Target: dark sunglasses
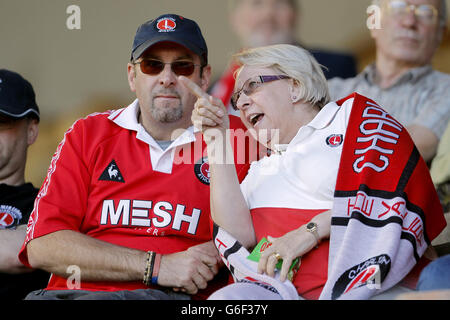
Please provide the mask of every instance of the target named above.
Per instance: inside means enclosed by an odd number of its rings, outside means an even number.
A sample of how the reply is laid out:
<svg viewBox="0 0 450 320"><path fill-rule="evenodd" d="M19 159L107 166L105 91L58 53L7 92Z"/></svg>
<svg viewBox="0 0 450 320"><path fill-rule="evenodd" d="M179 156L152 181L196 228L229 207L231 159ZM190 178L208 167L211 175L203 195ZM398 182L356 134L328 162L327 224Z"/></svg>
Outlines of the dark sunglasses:
<svg viewBox="0 0 450 320"><path fill-rule="evenodd" d="M284 75L264 75L252 77L245 81L241 89L235 92L231 97L231 105L234 110L238 110L237 103L239 99L242 92L243 92L248 96L250 95L264 83L266 83L278 80L284 79L288 79L291 77Z"/></svg>
<svg viewBox="0 0 450 320"><path fill-rule="evenodd" d="M159 60L153 59L144 59L138 62L134 62L133 64L140 64L141 71L145 74L152 75L156 75L162 72L166 64L171 65L171 70L178 76L182 75L183 76L188 76L192 75L194 71L196 66L201 66L189 61L177 61L170 63L166 63Z"/></svg>

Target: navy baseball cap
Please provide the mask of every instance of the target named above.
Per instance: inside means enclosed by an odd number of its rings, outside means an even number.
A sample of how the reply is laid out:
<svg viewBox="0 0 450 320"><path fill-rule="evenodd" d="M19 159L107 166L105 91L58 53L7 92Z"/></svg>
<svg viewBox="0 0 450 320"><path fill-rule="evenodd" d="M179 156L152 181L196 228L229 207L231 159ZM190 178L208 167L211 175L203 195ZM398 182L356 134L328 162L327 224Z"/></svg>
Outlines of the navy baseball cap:
<svg viewBox="0 0 450 320"><path fill-rule="evenodd" d="M157 43L167 41L177 43L187 48L200 57L205 66L208 62L208 51L207 46L198 24L194 21L175 14L164 14L155 19L148 21L140 26L136 33L133 44L131 57L131 61L135 61L151 46Z"/></svg>
<svg viewBox="0 0 450 320"><path fill-rule="evenodd" d="M20 75L17 73L4 69L0 69L0 115L12 118L16 118L33 117L39 120L40 116L39 110L35 98L35 93L31 84Z"/></svg>

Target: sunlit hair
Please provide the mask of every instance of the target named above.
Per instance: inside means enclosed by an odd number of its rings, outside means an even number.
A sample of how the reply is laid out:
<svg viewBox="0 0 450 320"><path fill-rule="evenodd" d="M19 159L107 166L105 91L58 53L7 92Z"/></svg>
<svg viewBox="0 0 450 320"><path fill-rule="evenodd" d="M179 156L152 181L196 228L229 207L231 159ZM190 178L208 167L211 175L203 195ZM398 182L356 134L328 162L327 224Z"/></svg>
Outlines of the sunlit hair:
<svg viewBox="0 0 450 320"><path fill-rule="evenodd" d="M273 45L249 49L233 56L237 63L241 65L235 74L236 78L243 66L247 66L267 68L271 68L281 74L289 76L300 84L300 100L317 106L321 108L330 101L330 97L327 82L320 65L310 53L301 47L287 44Z"/></svg>

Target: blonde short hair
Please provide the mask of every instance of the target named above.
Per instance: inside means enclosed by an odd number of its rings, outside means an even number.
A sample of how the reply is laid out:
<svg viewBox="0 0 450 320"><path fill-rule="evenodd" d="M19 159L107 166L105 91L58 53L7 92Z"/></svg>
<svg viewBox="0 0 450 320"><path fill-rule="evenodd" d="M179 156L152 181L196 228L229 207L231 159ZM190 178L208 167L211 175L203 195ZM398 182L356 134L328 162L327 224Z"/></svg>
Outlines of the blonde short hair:
<svg viewBox="0 0 450 320"><path fill-rule="evenodd" d="M327 82L321 67L312 55L307 51L299 46L284 44L273 45L249 49L233 56L237 63L242 66L236 73L237 76L243 66L250 66L266 68L271 68L283 74L288 76L296 81L300 84L301 92L300 97L301 101L315 105L321 108L330 101L330 97Z"/></svg>

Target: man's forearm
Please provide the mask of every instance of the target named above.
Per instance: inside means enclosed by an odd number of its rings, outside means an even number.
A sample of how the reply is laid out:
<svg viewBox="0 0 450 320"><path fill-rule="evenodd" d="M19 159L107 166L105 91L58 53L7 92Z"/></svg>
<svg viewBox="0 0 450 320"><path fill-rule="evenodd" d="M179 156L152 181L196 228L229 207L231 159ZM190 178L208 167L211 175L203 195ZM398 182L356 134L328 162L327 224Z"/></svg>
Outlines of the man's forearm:
<svg viewBox="0 0 450 320"><path fill-rule="evenodd" d="M70 275L67 270L68 267L74 265L80 268L81 274L81 281L142 281L145 268L146 252L119 246L95 239L86 235L74 231L66 230L62 230L34 239L28 243L27 248L29 262L32 267L45 270L63 277L67 277Z"/></svg>
<svg viewBox="0 0 450 320"><path fill-rule="evenodd" d="M435 155L438 147L439 141L438 137L429 129L423 126L417 125L409 125L407 129L417 148L423 159L427 162L431 161Z"/></svg>
<svg viewBox="0 0 450 320"><path fill-rule="evenodd" d="M18 254L24 240L26 233L26 225L20 225L14 230L8 229L4 229L0 230L0 272L5 273L13 273L11 274L19 273L28 272L31 270L25 267L18 259Z"/></svg>

